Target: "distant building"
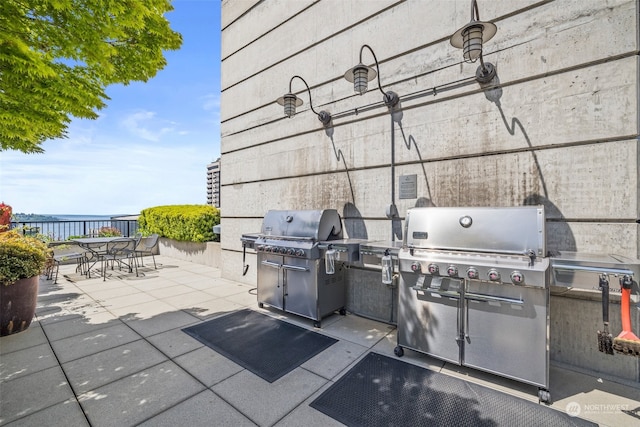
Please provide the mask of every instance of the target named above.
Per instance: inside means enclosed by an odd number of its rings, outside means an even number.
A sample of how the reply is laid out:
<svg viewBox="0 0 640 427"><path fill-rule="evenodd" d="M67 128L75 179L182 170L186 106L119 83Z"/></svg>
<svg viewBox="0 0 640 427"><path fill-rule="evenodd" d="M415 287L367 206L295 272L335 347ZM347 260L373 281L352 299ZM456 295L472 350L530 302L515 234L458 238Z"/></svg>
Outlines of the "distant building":
<svg viewBox="0 0 640 427"><path fill-rule="evenodd" d="M220 208L220 157L217 160L207 165L207 204L211 205L215 207Z"/></svg>

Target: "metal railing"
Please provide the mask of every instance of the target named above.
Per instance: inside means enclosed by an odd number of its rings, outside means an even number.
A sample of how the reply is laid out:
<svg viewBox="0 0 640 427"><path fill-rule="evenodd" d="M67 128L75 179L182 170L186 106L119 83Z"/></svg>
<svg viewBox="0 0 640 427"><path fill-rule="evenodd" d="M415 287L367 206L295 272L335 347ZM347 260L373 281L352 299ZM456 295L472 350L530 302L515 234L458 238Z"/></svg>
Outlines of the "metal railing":
<svg viewBox="0 0 640 427"><path fill-rule="evenodd" d="M106 228L110 228L117 229L123 237L131 237L135 235L138 230L138 224L137 220L127 220L105 219L103 220L71 220L49 221L12 221L10 224L10 229L16 229L26 235L30 235L34 236L41 235L45 236L52 241L61 241L69 239L71 237L97 237Z"/></svg>

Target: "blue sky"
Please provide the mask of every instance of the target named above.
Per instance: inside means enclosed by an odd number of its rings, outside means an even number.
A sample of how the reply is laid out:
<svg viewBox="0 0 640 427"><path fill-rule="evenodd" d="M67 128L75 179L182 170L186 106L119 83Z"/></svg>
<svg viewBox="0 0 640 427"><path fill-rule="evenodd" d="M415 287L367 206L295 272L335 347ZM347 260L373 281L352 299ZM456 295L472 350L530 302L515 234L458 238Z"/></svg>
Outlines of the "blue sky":
<svg viewBox="0 0 640 427"><path fill-rule="evenodd" d="M148 207L171 204L206 204L206 165L220 157L220 122L219 107L220 85L220 0L173 0L174 10L166 15L173 30L182 33L183 43L181 50L164 53L169 64L147 83L133 83L127 86L111 86L106 90L110 99L97 120L72 120L68 130L68 138L48 141L43 144L44 154L26 154L16 151L0 151L0 200L12 206L15 213L108 215L113 214L135 214Z"/></svg>

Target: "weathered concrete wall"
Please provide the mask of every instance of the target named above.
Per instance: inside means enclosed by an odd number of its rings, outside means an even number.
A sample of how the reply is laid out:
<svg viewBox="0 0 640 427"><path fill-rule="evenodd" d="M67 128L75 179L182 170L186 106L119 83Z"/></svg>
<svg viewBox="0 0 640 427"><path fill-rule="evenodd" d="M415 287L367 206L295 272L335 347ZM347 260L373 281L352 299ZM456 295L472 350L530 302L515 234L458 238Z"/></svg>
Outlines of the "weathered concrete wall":
<svg viewBox="0 0 640 427"><path fill-rule="evenodd" d="M222 68L222 164L221 189L223 233L221 239L223 276L255 284L255 255L247 252L248 274L242 277L241 233L259 231L262 217L268 209L336 209L342 214L348 237L382 240L390 239L391 227L384 210L391 200L391 139L395 140L396 196L399 175L418 175L417 199L395 200L402 218L412 206L510 206L544 204L548 220L548 249L612 253L640 257L638 110L638 4L636 0L477 1L481 18L498 25L497 35L484 46L484 59L497 67L497 77L488 87L466 79L453 89L446 85L474 76L478 64L462 63L462 52L449 44L449 37L470 19L470 1L385 0L315 1L223 1ZM390 118L374 79L367 93L358 97L342 75L357 62L361 45L370 44L378 59L383 89L396 91L401 97L399 112ZM274 100L289 91L289 80L297 74L309 83L314 108L334 114L332 126L325 130L309 108L309 94L300 79L292 80L292 89L304 102L293 119L287 119ZM572 312L584 309L575 298L565 297L568 307L552 310L552 321L562 334L581 330L590 337L592 326L577 325ZM581 366L601 368L598 355L580 356L565 341L554 341L552 357ZM367 284L366 274L356 277L350 272L350 301L359 293L382 302L391 299L387 289ZM359 302L359 308L383 319L390 312L384 304ZM373 56L365 49L362 62L373 65ZM628 375L638 377L638 364Z"/></svg>
<svg viewBox="0 0 640 427"><path fill-rule="evenodd" d="M216 242L205 242L201 243L193 242L183 242L165 238L160 238L158 248L159 254L196 263L221 268L221 252L220 243Z"/></svg>

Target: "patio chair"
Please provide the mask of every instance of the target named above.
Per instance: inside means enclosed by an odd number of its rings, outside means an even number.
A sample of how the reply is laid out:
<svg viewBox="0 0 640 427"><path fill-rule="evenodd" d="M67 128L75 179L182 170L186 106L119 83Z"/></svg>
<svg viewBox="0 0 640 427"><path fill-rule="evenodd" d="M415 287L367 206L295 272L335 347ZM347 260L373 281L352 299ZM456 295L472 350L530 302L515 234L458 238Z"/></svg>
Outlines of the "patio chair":
<svg viewBox="0 0 640 427"><path fill-rule="evenodd" d="M136 248L135 252L140 258L141 264L144 268L143 257L145 255L151 255L154 263L154 269L157 269L154 253L156 248L158 244L159 236L158 234L154 234L142 239L139 244Z"/></svg>
<svg viewBox="0 0 640 427"><path fill-rule="evenodd" d="M103 281L106 280L106 271L110 262L112 271L117 261L120 271L123 265L128 268L129 272L132 273L135 267L136 277L138 277L137 258L136 259L135 247L136 243L134 239L128 238L123 238L119 239L115 239L107 243L105 252L99 255L101 266L101 273L103 277Z"/></svg>
<svg viewBox="0 0 640 427"><path fill-rule="evenodd" d="M55 285L57 282L60 264L70 261L75 261L77 265L75 271L85 275L85 272L87 258L84 252L74 251L76 249L81 250L80 246L74 243L64 242L49 244L49 246L53 252L47 263L45 270L45 274L48 280L53 279Z"/></svg>

